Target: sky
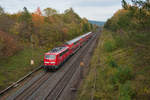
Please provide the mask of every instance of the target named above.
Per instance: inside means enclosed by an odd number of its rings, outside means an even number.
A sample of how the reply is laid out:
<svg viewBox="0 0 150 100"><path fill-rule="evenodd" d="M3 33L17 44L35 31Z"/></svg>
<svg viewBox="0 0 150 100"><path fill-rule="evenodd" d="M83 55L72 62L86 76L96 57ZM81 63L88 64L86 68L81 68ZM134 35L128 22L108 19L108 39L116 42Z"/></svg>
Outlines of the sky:
<svg viewBox="0 0 150 100"><path fill-rule="evenodd" d="M53 8L57 10L58 12L63 13L64 11L65 10L72 7L77 14L82 17L85 17L90 20L103 21L105 21L112 16L118 10L122 8L121 5L121 0L0 0L0 6L4 8L5 11L11 13L15 13L23 10L23 7L27 7L27 8L30 12L34 12L37 8L38 7L42 8L40 9L42 10L49 7L49 8ZM125 1L129 1L131 0L127 0Z"/></svg>

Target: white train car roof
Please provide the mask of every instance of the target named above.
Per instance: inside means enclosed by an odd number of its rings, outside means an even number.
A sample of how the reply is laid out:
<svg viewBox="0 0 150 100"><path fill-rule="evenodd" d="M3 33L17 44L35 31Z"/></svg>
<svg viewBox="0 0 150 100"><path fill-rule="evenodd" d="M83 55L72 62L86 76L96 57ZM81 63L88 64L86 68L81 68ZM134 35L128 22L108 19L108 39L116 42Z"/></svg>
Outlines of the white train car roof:
<svg viewBox="0 0 150 100"><path fill-rule="evenodd" d="M66 44L71 44L76 42L82 38L92 33L93 32L89 32L76 38L66 42Z"/></svg>
<svg viewBox="0 0 150 100"><path fill-rule="evenodd" d="M64 50L68 49L68 47L62 46L63 47L58 47L54 48L48 52L44 54L57 54L64 51Z"/></svg>

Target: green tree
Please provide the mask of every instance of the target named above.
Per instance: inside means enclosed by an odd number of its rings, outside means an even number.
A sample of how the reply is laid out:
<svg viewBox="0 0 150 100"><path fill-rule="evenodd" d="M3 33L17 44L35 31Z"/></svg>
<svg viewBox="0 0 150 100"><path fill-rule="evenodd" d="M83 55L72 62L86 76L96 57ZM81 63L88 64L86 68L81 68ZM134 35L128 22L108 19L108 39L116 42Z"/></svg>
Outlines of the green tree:
<svg viewBox="0 0 150 100"><path fill-rule="evenodd" d="M0 15L3 15L5 13L3 8L0 6Z"/></svg>
<svg viewBox="0 0 150 100"><path fill-rule="evenodd" d="M22 22L26 22L27 24L31 23L32 19L32 17L30 13L29 12L25 6L23 9L24 10L21 14L20 18L18 19Z"/></svg>
<svg viewBox="0 0 150 100"><path fill-rule="evenodd" d="M50 8L46 8L45 10L44 8L44 13L47 17L51 16L58 13L57 12L55 9Z"/></svg>
<svg viewBox="0 0 150 100"><path fill-rule="evenodd" d="M128 5L126 1L124 0L122 0L122 6L124 9L128 9Z"/></svg>
<svg viewBox="0 0 150 100"><path fill-rule="evenodd" d="M20 34L21 37L29 41L31 41L31 36L33 32L33 26L32 17L30 13L29 12L26 7L23 8L24 10L21 14L19 18L19 22L23 25L21 25Z"/></svg>

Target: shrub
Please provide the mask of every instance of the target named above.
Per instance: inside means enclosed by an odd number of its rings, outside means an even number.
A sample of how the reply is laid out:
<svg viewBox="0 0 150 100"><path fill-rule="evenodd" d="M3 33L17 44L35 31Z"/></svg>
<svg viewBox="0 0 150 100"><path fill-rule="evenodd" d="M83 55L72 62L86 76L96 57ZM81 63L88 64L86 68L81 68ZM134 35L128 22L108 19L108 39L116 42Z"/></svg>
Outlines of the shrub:
<svg viewBox="0 0 150 100"><path fill-rule="evenodd" d="M113 59L110 55L107 59L109 60L107 62L108 66L115 68L119 67L118 66L114 59L114 57Z"/></svg>
<svg viewBox="0 0 150 100"><path fill-rule="evenodd" d="M119 49L119 47L123 47L125 44L124 40L120 37L115 36L114 40L115 40L116 45ZM125 36L124 37L125 39Z"/></svg>
<svg viewBox="0 0 150 100"><path fill-rule="evenodd" d="M104 44L104 50L108 52L112 52L115 48L115 43L112 41L106 41Z"/></svg>
<svg viewBox="0 0 150 100"><path fill-rule="evenodd" d="M132 100L132 98L134 95L135 94L132 88L131 89L131 85L130 81L125 82L127 83L121 84L120 84L119 88L119 92L120 96L119 94L119 100Z"/></svg>
<svg viewBox="0 0 150 100"><path fill-rule="evenodd" d="M133 76L132 72L130 71L132 71L130 67L118 67L117 70L111 78L112 83L114 84L121 83L122 84L126 82L127 80L131 80L131 79Z"/></svg>

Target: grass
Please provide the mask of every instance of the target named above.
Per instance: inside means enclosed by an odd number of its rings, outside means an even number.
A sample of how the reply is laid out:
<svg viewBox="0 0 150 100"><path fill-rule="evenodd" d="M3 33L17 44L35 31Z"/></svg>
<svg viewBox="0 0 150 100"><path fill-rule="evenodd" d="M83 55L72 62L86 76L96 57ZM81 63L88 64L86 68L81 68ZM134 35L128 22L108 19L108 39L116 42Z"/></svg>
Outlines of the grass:
<svg viewBox="0 0 150 100"><path fill-rule="evenodd" d="M39 48L34 48L33 50L30 48L26 47L21 51L17 53L17 54L13 56L8 58L9 59L4 59L0 61L0 90L4 89L5 88L9 85L16 81L20 78L27 74L30 71L37 67L43 59L44 50ZM32 58L32 56L35 62L36 63L32 66L30 65L30 61Z"/></svg>
<svg viewBox="0 0 150 100"><path fill-rule="evenodd" d="M144 50L140 53L135 52L136 47L127 47L125 42L118 38L115 38L111 35L115 34L107 30L104 30L100 37L98 45L95 51L91 61L90 70L89 74L86 77L78 93L78 100L89 100L92 96L92 91L94 91L94 100L149 100L150 96L150 86L149 88L150 81L149 77L150 73L150 68L148 64L149 63L143 64L145 60L139 59L140 55L141 57L145 53ZM95 72L94 71L96 67L97 72L96 87L97 88L93 89L94 80L95 76ZM120 41L119 43L117 42Z"/></svg>

